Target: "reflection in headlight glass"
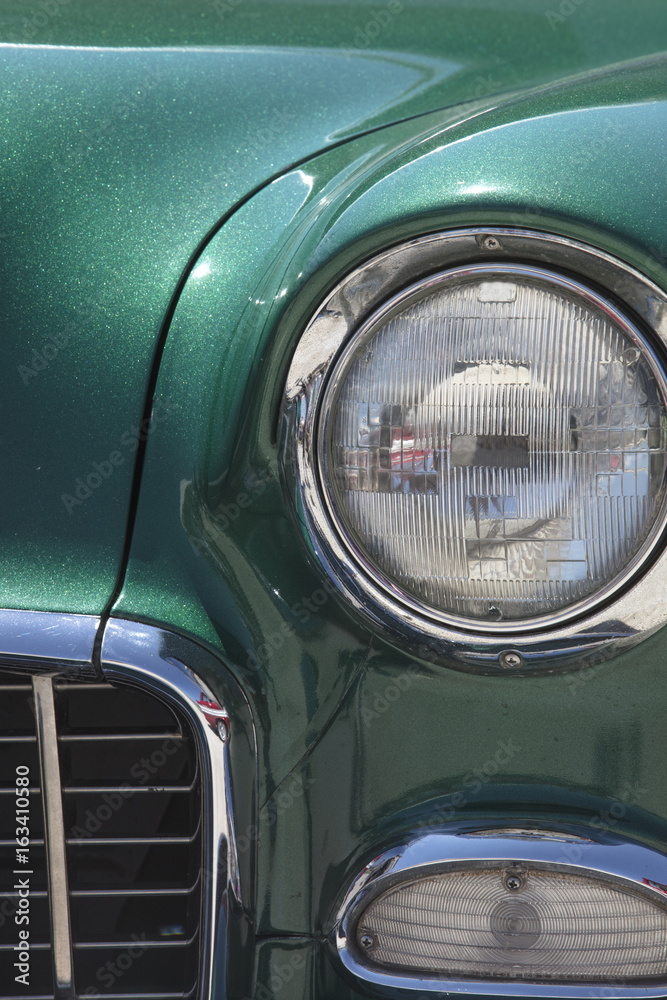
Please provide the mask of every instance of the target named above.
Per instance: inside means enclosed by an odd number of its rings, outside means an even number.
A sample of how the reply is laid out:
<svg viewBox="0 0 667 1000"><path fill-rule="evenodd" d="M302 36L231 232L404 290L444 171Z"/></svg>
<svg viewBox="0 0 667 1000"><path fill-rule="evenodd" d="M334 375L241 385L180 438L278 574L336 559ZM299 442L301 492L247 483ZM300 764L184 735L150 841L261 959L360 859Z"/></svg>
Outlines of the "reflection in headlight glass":
<svg viewBox="0 0 667 1000"><path fill-rule="evenodd" d="M346 355L323 412L329 413L325 477L333 507L347 533L388 583L436 611L486 622L535 618L578 603L606 586L646 547L664 513L667 414L661 376L654 357L632 326L565 285L533 271L531 275L469 275L412 296L384 322L373 324Z"/></svg>

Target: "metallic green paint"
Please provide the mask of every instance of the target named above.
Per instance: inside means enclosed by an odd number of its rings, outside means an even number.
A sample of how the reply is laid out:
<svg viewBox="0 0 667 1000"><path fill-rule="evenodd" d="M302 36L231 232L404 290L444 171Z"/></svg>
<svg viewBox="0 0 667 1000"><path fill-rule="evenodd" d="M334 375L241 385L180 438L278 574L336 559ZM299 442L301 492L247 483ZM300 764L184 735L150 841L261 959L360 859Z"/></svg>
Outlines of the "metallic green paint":
<svg viewBox="0 0 667 1000"><path fill-rule="evenodd" d="M355 5L244 3L225 8L210 2L115 4L77 0L6 0L0 11L3 141L0 156L3 304L5 357L0 388L5 407L1 544L4 566L2 602L5 606L99 613L110 599L119 572L144 398L158 335L180 277L197 249L223 216L271 178L327 146L386 123L444 106L459 106L452 116L462 117L503 93L667 48L667 12L654 0L641 0L629 14L623 0L590 0L562 23L532 0L389 4L369 30L366 9Z"/></svg>
<svg viewBox="0 0 667 1000"><path fill-rule="evenodd" d="M0 46L4 130L0 157L3 311L4 359L0 388L4 406L1 548L7 571L3 579L3 606L99 613L110 598L119 570L145 395L158 335L180 278L201 243L227 212L273 175L352 132L366 130L383 107L390 117L416 83L413 69L361 55L353 61L339 52L272 50L96 50ZM171 424L173 413L166 405L154 418Z"/></svg>
<svg viewBox="0 0 667 1000"><path fill-rule="evenodd" d="M667 708L667 694L662 678L664 667L664 635L657 635L642 646L641 685L638 681L636 657L631 652L608 664L577 673L546 675L532 679L475 677L408 659L389 647L377 648L341 705L335 721L271 797L259 816L259 933L311 933L321 936L330 931L341 889L350 885L363 866L385 849L408 839L412 831L471 819L491 826L496 818L517 826L533 823L579 822L661 848L667 835L667 797L661 721Z"/></svg>
<svg viewBox="0 0 667 1000"><path fill-rule="evenodd" d="M664 633L657 634L636 650L585 672L518 679L469 676L415 659L368 630L326 586L278 476L277 417L286 368L303 326L330 286L359 262L398 240L448 227L508 224L563 234L591 243L623 259L667 288L664 165L667 141L667 74L663 60L595 80L546 90L456 123L439 113L382 130L325 153L268 185L234 214L207 245L182 292L166 343L155 397L176 405L174 421L157 428L149 443L131 557L117 612L196 631L202 613L211 623L250 700L258 729L260 828L238 831L242 850L259 845L258 930L264 934L320 935L328 930L340 891L363 863L413 829L458 817L563 820L600 825L659 846L667 837L667 796L659 734L667 705L662 681ZM161 596L161 582L173 576L180 579L178 597Z"/></svg>
<svg viewBox="0 0 667 1000"><path fill-rule="evenodd" d="M421 77L404 99L403 115L419 113L482 96L526 87L667 49L667 10L660 0L577 0L565 15L559 12L563 0L381 0L377 3L339 3L320 0L146 0L139 4L130 0L3 0L0 16L0 41L65 46L126 47L191 47L202 46L256 48L285 47L296 56L298 50L346 50L351 57L371 51L374 62L394 65L394 73L409 67ZM330 80L335 99L339 98L336 78ZM387 107L383 121L396 120ZM348 61L348 72L355 73L354 64Z"/></svg>

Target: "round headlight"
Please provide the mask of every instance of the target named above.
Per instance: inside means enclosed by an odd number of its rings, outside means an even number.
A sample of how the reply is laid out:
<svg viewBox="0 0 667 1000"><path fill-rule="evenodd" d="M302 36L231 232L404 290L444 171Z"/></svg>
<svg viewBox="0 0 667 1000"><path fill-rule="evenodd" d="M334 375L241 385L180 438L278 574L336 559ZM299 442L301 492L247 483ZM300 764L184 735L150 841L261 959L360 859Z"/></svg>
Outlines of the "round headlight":
<svg viewBox="0 0 667 1000"><path fill-rule="evenodd" d="M659 351L667 342L667 295L643 275L599 250L553 235L506 229L466 230L425 236L385 251L343 279L324 301L302 335L290 367L284 398L283 465L313 552L347 600L379 626L408 640L421 656L446 654L453 666L494 671L541 664L552 655L563 665L631 646L667 622L667 555L657 553L667 518L667 383Z"/></svg>
<svg viewBox="0 0 667 1000"><path fill-rule="evenodd" d="M321 480L332 519L351 550L378 583L419 609L454 623L466 619L488 629L547 616L552 620L601 600L620 587L646 555L665 521L666 388L664 376L648 343L630 321L593 291L552 272L524 266L479 264L431 276L397 295L368 319L347 344L330 375L322 403L318 437Z"/></svg>

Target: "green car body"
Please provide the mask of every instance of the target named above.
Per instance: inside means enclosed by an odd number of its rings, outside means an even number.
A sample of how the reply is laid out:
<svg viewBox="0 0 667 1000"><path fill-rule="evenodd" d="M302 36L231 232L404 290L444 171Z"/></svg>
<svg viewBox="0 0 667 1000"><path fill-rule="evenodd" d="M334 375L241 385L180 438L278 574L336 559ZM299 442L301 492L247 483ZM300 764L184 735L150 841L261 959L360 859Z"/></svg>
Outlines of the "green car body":
<svg viewBox="0 0 667 1000"><path fill-rule="evenodd" d="M232 797L245 821L236 829L249 928L242 965L252 969L253 995L344 1000L371 995L342 975L328 941L341 899L362 867L389 845L436 823L479 821L603 824L615 833L663 851L667 848L664 631L595 667L523 676L479 676L425 660L363 621L329 585L281 478L279 416L288 365L306 323L340 279L383 249L424 234L469 227L508 227L557 234L609 253L667 289L667 10L656 0L483 0L351 4L231 1L128 4L4 0L0 7L3 113L0 223L3 290L3 430L2 607L145 622L188 636L215 654L205 680L223 703L231 675L248 702L257 759L232 765ZM227 996L222 971L214 997Z"/></svg>

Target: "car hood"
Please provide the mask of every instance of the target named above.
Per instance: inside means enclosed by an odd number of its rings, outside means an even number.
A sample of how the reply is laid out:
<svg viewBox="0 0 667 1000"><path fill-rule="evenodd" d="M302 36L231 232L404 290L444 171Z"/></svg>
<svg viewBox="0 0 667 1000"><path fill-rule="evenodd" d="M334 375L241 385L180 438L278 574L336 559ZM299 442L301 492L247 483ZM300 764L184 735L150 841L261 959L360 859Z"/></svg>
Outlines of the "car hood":
<svg viewBox="0 0 667 1000"><path fill-rule="evenodd" d="M447 107L443 120L460 120L515 93L570 75L596 71L624 56L645 57L666 44L667 11L649 0L628 9L624 2L590 0L567 16L529 1L358 5L222 2L127 5L42 0L29 11L18 2L4 4L0 24L3 106L0 219L3 341L2 529L4 606L100 613L112 596L121 564L138 444L149 430L140 424L155 350L181 283L210 234L261 187L319 151L399 120ZM154 419L169 420L168 406Z"/></svg>

